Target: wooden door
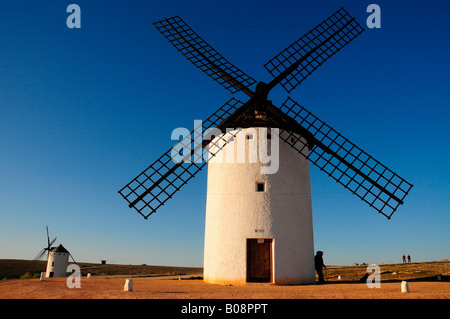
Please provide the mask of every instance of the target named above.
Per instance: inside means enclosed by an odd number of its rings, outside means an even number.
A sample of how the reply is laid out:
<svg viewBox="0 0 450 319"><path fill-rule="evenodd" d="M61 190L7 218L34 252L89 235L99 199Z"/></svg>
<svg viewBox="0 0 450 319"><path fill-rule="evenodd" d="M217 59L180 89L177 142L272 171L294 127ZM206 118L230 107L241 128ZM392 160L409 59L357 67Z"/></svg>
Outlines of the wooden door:
<svg viewBox="0 0 450 319"><path fill-rule="evenodd" d="M272 260L271 252L272 244L272 239L247 239L247 282L270 282L272 278L272 266L271 268Z"/></svg>

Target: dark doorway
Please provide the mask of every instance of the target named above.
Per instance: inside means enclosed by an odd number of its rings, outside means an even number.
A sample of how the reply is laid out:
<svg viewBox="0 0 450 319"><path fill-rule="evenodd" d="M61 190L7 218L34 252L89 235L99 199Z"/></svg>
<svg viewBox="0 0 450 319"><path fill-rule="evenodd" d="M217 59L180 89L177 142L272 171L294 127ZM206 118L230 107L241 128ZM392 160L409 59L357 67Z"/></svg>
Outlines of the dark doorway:
<svg viewBox="0 0 450 319"><path fill-rule="evenodd" d="M272 282L272 239L247 239L247 282Z"/></svg>

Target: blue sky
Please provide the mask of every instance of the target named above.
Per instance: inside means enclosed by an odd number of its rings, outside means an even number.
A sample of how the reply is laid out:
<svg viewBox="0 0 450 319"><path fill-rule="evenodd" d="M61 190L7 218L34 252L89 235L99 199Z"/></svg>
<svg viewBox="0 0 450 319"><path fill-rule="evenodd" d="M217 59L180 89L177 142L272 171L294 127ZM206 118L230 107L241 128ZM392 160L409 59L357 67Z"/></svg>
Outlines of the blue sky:
<svg viewBox="0 0 450 319"><path fill-rule="evenodd" d="M405 202L389 221L311 165L315 249L324 251L325 264L381 263L400 262L402 254L411 254L413 261L440 260L450 257L450 186L449 161L450 51L448 15L450 5L445 1L253 1L46 1L7 1L0 5L0 258L32 259L46 243L45 226L49 226L50 236L66 247L78 261L95 262L106 259L109 263L202 266L207 170L203 171L159 211L146 220L129 208L117 191L144 169L171 146L170 133L177 127L193 128L194 119L204 119L230 98L231 94L195 68L168 43L151 23L178 14L213 47L234 64L259 81L271 81L271 75L262 67L268 60L342 6L367 29L363 34L324 64L291 93L291 97L414 185ZM365 23L370 2L381 6L381 29L368 29ZM73 2L81 7L81 29L68 29L66 8ZM277 87L268 97L279 106L288 95ZM234 97L246 101L243 92Z"/></svg>

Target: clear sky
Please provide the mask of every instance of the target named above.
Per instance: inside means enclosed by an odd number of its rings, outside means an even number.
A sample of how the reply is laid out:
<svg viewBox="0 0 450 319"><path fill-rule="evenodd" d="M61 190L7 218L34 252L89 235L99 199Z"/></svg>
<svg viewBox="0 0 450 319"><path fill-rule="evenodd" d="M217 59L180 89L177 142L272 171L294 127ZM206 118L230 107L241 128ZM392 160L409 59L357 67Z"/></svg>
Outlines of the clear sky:
<svg viewBox="0 0 450 319"><path fill-rule="evenodd" d="M449 172L450 32L448 1L246 1L238 0L216 1L99 1L4 0L0 5L0 258L32 259L46 243L45 225L49 226L51 239L56 236L78 261L95 262L106 259L108 263L203 266L203 251L207 169L203 171L159 211L146 220L129 207L117 191L173 145L169 135L177 127L193 128L194 119L204 119L233 96L184 59L153 26L152 22L178 14L213 47L234 64L260 82L272 79L262 65L342 6L367 29L364 33L324 64L289 95L377 159L415 185L403 204L389 221L313 166L311 172L315 250L324 250L325 265L401 262L401 254L411 254L413 261L440 260L450 257L450 176ZM367 7L372 2L381 7L381 29L370 29L366 27ZM73 2L81 7L81 29L68 29L66 7ZM289 94L277 88L268 97L279 106ZM238 92L234 97L246 101L246 95Z"/></svg>

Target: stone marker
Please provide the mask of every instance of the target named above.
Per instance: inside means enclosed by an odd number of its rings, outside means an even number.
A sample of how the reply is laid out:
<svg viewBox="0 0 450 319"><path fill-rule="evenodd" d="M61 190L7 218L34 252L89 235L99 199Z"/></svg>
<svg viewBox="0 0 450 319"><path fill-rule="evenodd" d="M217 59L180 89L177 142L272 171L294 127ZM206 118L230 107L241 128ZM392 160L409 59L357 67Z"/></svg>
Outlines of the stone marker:
<svg viewBox="0 0 450 319"><path fill-rule="evenodd" d="M407 282L406 281L402 281L401 286L401 292L404 293L409 293L409 286Z"/></svg>
<svg viewBox="0 0 450 319"><path fill-rule="evenodd" d="M131 279L126 279L124 287L124 291L133 291L133 280Z"/></svg>

